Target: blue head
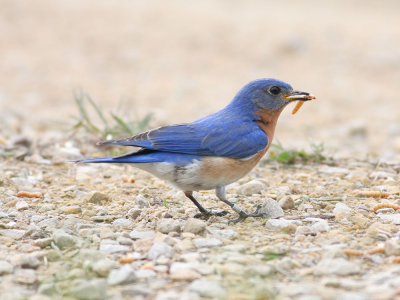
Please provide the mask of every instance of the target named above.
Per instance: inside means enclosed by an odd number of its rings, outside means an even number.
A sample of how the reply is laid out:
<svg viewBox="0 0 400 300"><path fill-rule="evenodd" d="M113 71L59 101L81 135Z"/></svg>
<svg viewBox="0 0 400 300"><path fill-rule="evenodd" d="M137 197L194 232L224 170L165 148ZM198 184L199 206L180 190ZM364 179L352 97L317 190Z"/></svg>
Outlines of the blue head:
<svg viewBox="0 0 400 300"><path fill-rule="evenodd" d="M249 113L253 114L259 110L276 111L280 111L288 104L293 101L298 101L296 100L305 101L313 99L315 98L308 93L296 91L288 84L279 80L273 79L258 79L247 84L239 91L231 102L226 108L230 110L237 110L243 113Z"/></svg>

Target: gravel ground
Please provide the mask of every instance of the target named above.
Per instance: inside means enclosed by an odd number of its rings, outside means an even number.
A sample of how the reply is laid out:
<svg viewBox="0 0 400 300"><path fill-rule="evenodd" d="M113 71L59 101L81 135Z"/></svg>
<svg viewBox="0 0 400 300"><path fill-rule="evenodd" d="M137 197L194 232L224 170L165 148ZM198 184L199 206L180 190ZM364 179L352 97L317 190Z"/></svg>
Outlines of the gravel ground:
<svg viewBox="0 0 400 300"><path fill-rule="evenodd" d="M267 158L250 174L228 188L228 197L250 211L258 204L266 204L266 219L252 219L236 224L228 224L235 214L203 220L192 218L197 210L185 196L154 177L129 166L81 165L59 162L74 157L81 151L70 143L68 147L39 147L21 161L7 159L2 162L0 221L0 283L1 299L195 299L202 298L241 299L392 299L399 297L400 259L399 227L400 214L395 211L400 208L399 181L400 164L381 163L371 160L336 160L333 165L312 163L283 165ZM201 192L196 196L207 208L224 209L224 204L217 201L213 192ZM380 208L375 206L382 203L390 204Z"/></svg>
<svg viewBox="0 0 400 300"><path fill-rule="evenodd" d="M399 1L352 1L336 1L329 4L314 0L279 2L203 1L195 5L180 0L164 1L98 1L3 0L0 12L0 83L0 299L208 299L400 299L400 184L400 140L398 83L400 79L400 37ZM78 111L72 95L74 90L81 89L91 94L104 111L141 118L153 112L152 126L189 121L222 108L244 83L259 77L274 77L290 82L295 88L314 93L319 100L308 103L293 117L288 110L282 114L275 137L287 149L311 151L310 145L323 143L327 160L282 164L266 156L250 174L227 188L227 197L250 212L261 203L266 214L264 219L249 219L237 224L228 223L236 214L202 220L192 218L198 211L184 195L153 176L129 166L72 164L67 160L111 154L109 150L94 147L100 136L80 130L72 130ZM195 195L206 208L227 209L210 190Z"/></svg>

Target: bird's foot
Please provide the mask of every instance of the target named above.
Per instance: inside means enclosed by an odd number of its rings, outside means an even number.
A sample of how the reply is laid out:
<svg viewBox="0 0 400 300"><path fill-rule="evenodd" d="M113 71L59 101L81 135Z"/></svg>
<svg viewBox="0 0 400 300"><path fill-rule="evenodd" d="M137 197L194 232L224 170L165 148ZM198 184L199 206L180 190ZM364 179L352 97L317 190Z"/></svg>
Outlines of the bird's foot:
<svg viewBox="0 0 400 300"><path fill-rule="evenodd" d="M201 212L196 214L194 217L195 218L204 218L208 219L211 216L225 216L229 212L225 210L220 211L212 210L205 210Z"/></svg>
<svg viewBox="0 0 400 300"><path fill-rule="evenodd" d="M249 217L263 217L264 215L264 213L260 212L260 210L262 206L260 205L258 205L255 211L251 213L246 212L240 209L240 211L237 211L239 215L239 217L235 219L229 221L229 223L237 223L248 218Z"/></svg>

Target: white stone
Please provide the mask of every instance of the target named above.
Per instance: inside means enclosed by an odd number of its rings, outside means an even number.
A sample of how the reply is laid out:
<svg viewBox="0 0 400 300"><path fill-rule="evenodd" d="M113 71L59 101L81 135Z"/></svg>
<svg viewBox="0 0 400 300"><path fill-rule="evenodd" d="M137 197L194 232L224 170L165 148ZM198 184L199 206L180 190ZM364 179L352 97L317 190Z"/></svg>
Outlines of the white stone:
<svg viewBox="0 0 400 300"><path fill-rule="evenodd" d="M343 276L348 275L357 274L361 272L361 268L360 264L353 262L348 261L343 258L336 258L332 259L328 258L323 258L317 265L315 269L315 275L336 275Z"/></svg>
<svg viewBox="0 0 400 300"><path fill-rule="evenodd" d="M174 249L170 246L167 244L163 242L157 242L153 244L148 253L148 258L154 260L155 260L160 257L163 256L167 258L171 258L172 257L174 253Z"/></svg>
<svg viewBox="0 0 400 300"><path fill-rule="evenodd" d="M268 199L265 199L259 211L261 213L267 218L276 218L284 216L284 212L283 210L278 203L278 202L271 198L266 198Z"/></svg>
<svg viewBox="0 0 400 300"><path fill-rule="evenodd" d="M130 238L134 240L143 239L148 239L150 240L155 238L156 234L154 231L148 230L144 231L134 230L130 232Z"/></svg>
<svg viewBox="0 0 400 300"><path fill-rule="evenodd" d="M132 249L128 246L117 244L109 243L106 241L101 241L99 249L102 252L107 254L118 253L123 253L127 252L131 250Z"/></svg>
<svg viewBox="0 0 400 300"><path fill-rule="evenodd" d="M200 248L213 247L221 246L223 244L221 240L216 238L199 238L193 240L193 244L194 244L196 248Z"/></svg>
<svg viewBox="0 0 400 300"><path fill-rule="evenodd" d="M289 220L282 218L278 219L269 219L266 223L266 227L271 230L282 229L292 224L297 225L301 225L302 223L301 221L297 220Z"/></svg>
<svg viewBox="0 0 400 300"><path fill-rule="evenodd" d="M15 206L18 211L24 210L29 208L29 206L27 202L23 200L21 200L17 202Z"/></svg>
<svg viewBox="0 0 400 300"><path fill-rule="evenodd" d="M13 270L13 265L8 262L4 260L0 260L0 277L1 275L10 274Z"/></svg>
<svg viewBox="0 0 400 300"><path fill-rule="evenodd" d="M249 182L244 184L241 186L240 187L238 192L241 194L248 196L252 196L250 195L261 193L265 188L266 187L264 183L263 183L258 180L253 180Z"/></svg>
<svg viewBox="0 0 400 300"><path fill-rule="evenodd" d="M391 214L393 215L387 214L381 214L383 215L378 215L379 218L384 221L388 221L396 225L400 225L400 214Z"/></svg>
<svg viewBox="0 0 400 300"><path fill-rule="evenodd" d="M225 296L226 292L217 282L203 279L198 279L190 284L189 289L199 294L200 296L210 298L222 298Z"/></svg>
<svg viewBox="0 0 400 300"><path fill-rule="evenodd" d="M343 213L351 213L352 209L350 207L343 203L339 202L338 203L337 202L333 211L334 214Z"/></svg>
<svg viewBox="0 0 400 300"><path fill-rule="evenodd" d="M128 264L127 264L120 267L122 268L116 269L111 271L108 276L107 283L110 285L115 285L132 283L136 281L137 277L133 268Z"/></svg>

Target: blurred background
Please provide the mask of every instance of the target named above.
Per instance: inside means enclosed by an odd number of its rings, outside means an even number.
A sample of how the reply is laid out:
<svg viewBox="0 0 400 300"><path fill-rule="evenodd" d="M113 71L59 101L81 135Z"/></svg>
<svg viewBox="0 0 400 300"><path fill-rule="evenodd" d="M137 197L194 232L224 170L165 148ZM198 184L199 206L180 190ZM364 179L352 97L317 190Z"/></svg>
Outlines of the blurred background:
<svg viewBox="0 0 400 300"><path fill-rule="evenodd" d="M243 85L256 78L273 77L290 83L294 88L315 94L318 100L305 104L297 114L292 116L290 107L282 114L275 138L288 147L307 147L313 143L324 143L326 149L337 156L363 158L370 154L383 160L398 161L400 150L400 1L394 1L247 1L229 0L191 2L180 0L163 1L159 0L140 1L76 0L61 1L41 0L1 0L0 19L0 134L7 141L14 135L26 135L32 138L62 136L67 134L66 129L74 124L71 117L79 113L72 93L78 90L86 91L107 112L123 111L133 118L142 118L152 112L151 126L191 121L213 112L225 106Z"/></svg>

